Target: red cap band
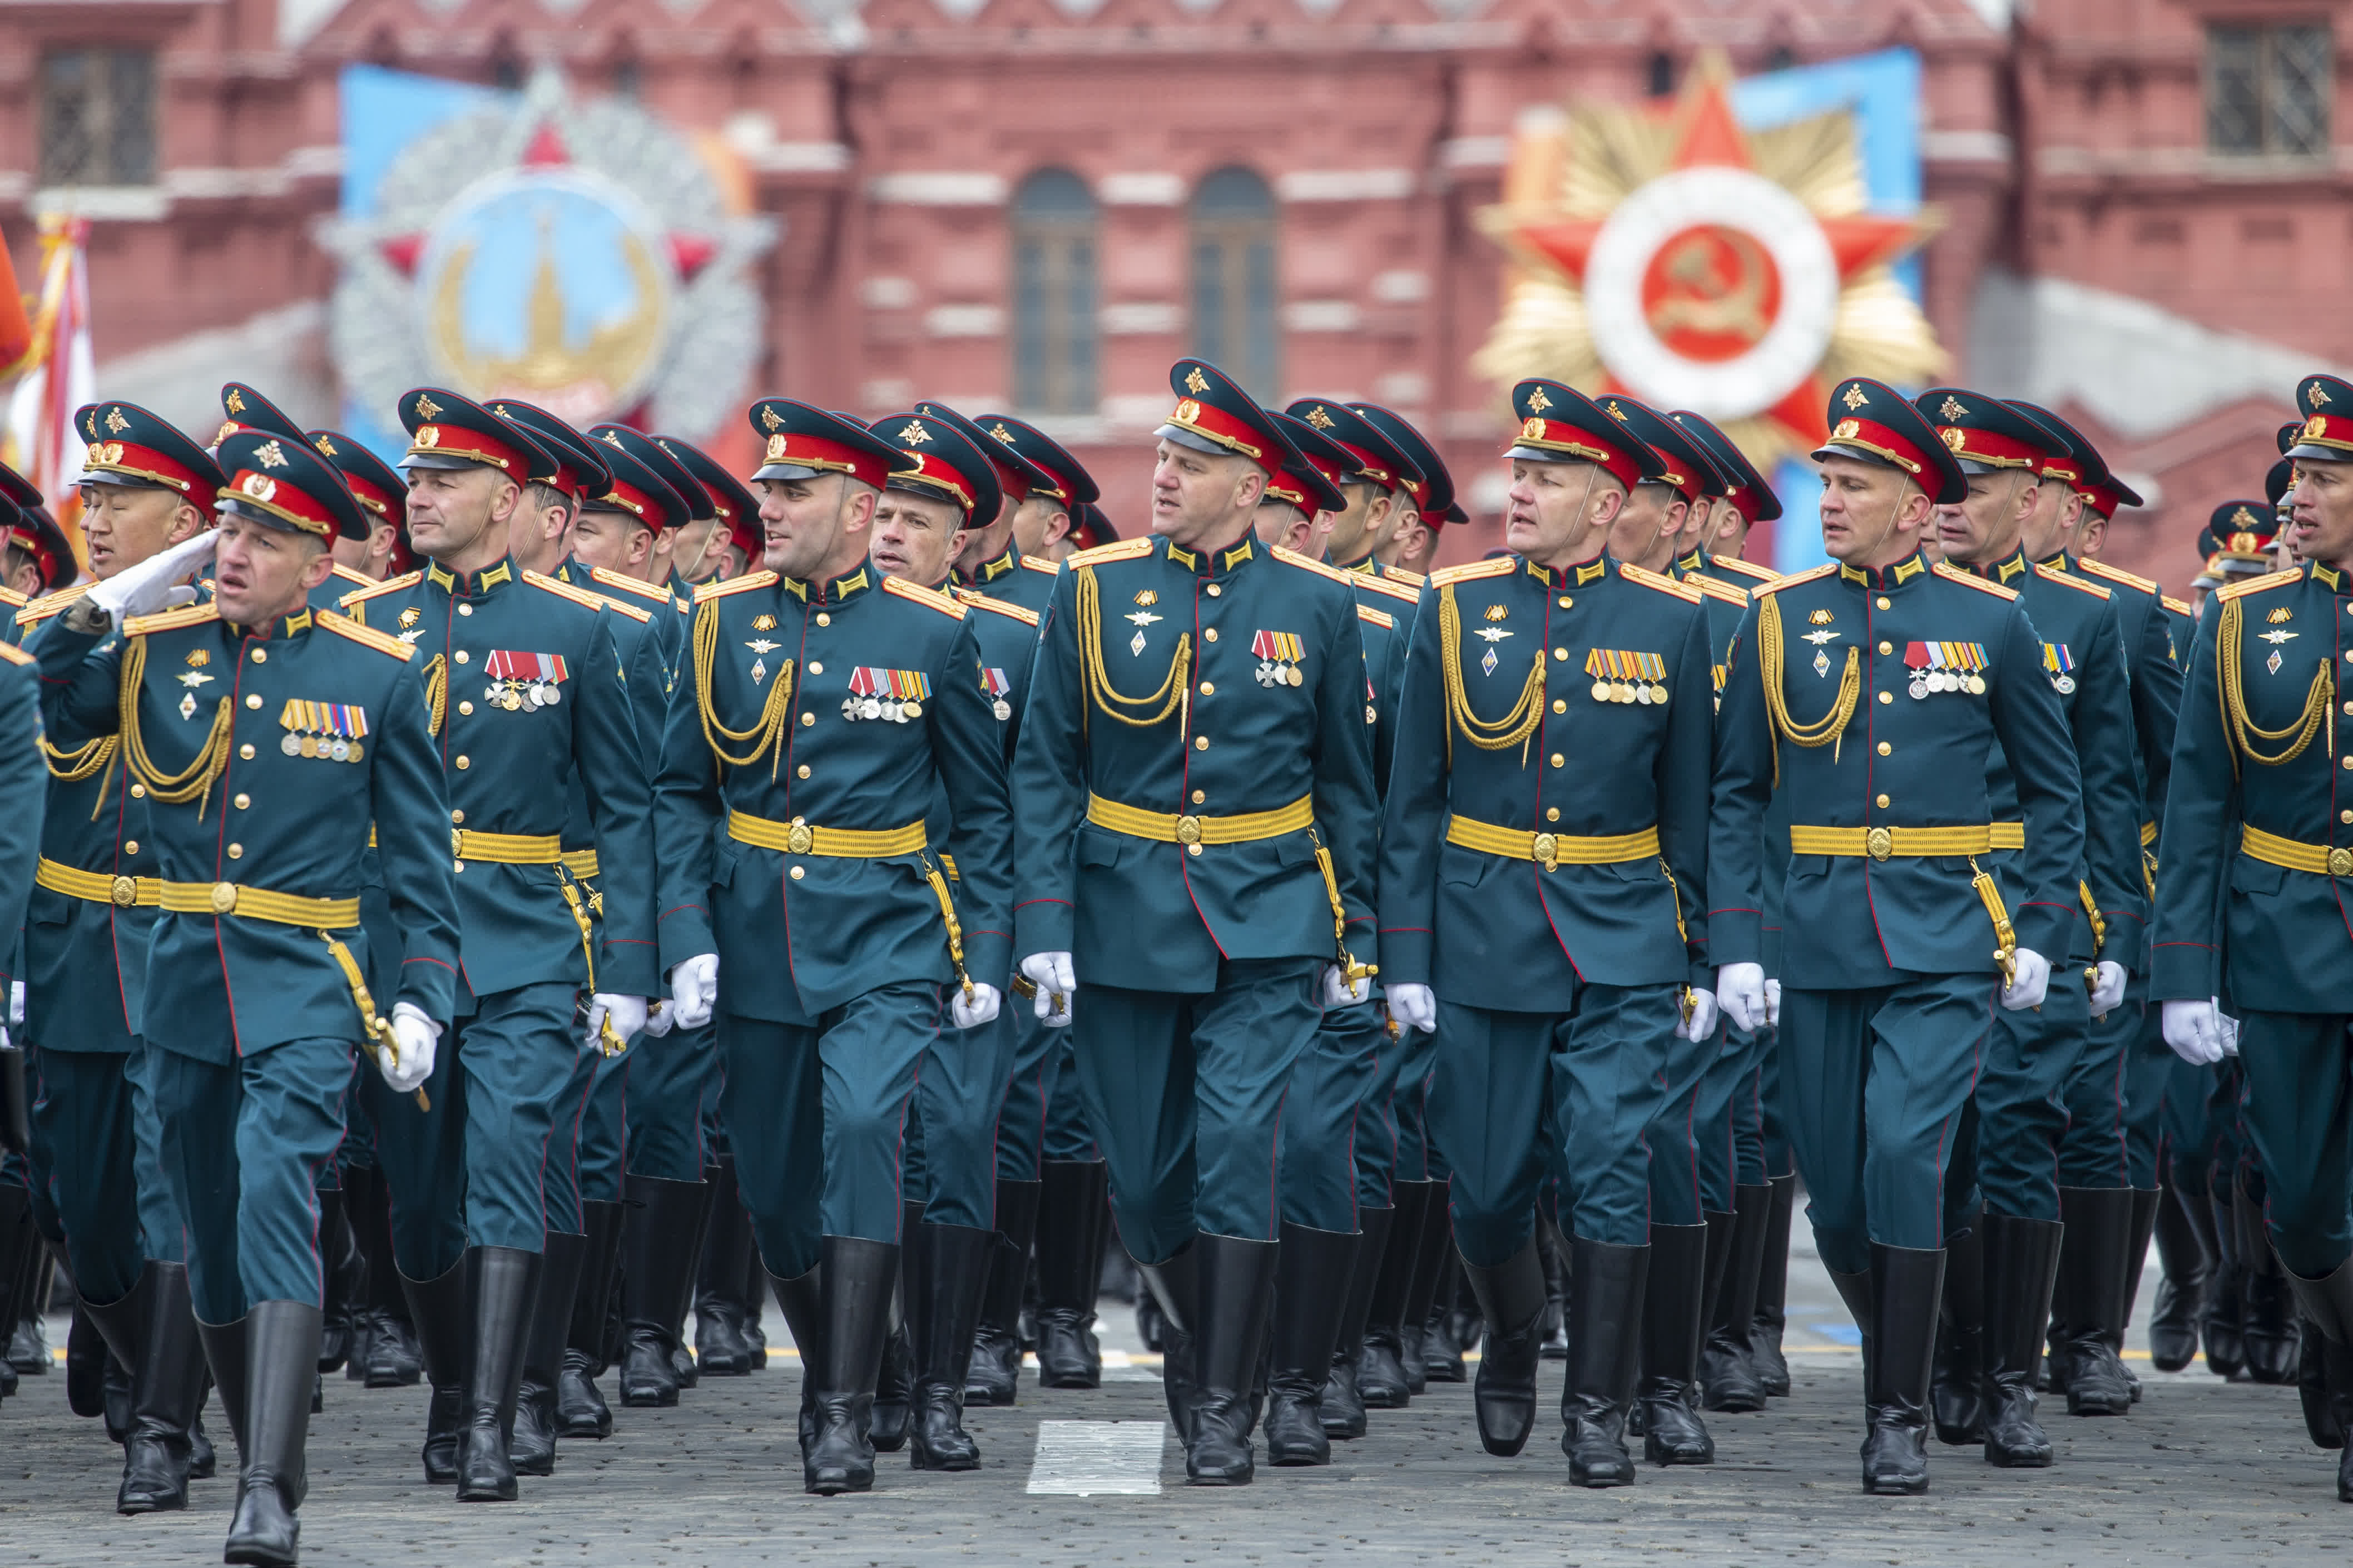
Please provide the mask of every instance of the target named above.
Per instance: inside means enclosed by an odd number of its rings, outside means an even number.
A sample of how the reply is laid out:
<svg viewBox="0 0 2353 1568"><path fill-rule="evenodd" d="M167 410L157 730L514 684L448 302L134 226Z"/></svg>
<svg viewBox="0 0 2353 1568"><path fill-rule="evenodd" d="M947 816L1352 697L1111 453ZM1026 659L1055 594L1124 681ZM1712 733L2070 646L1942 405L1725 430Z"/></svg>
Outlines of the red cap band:
<svg viewBox="0 0 2353 1568"><path fill-rule="evenodd" d="M427 423L417 426L413 432L408 455L429 454L455 457L499 468L521 483L528 478L531 466L520 450L486 433L461 426ZM567 487L576 494L578 489L576 482Z"/></svg>
<svg viewBox="0 0 2353 1568"><path fill-rule="evenodd" d="M1641 482L1642 464L1632 454L1603 441L1581 426L1531 416L1525 419L1514 445L1561 453L1564 458L1588 461L1600 466L1630 489Z"/></svg>
<svg viewBox="0 0 2353 1568"><path fill-rule="evenodd" d="M159 450L128 443L113 440L88 444L84 462L85 474L112 473L164 484L181 492L197 504L209 505L213 498L207 491L209 488L196 473Z"/></svg>

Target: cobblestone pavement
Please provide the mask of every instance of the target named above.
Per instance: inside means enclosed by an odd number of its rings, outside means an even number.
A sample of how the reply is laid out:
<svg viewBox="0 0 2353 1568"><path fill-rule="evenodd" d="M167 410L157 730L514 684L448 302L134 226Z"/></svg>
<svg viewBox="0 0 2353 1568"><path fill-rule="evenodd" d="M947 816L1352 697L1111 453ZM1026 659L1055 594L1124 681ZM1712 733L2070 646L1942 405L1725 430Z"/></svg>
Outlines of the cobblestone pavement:
<svg viewBox="0 0 2353 1568"><path fill-rule="evenodd" d="M2293 1389L2227 1385L2200 1371L2165 1376L2135 1361L2147 1395L2128 1419L2073 1419L2045 1401L2060 1465L2048 1472L1996 1472L1969 1450L1936 1448L1933 1492L1921 1500L1866 1499L1856 1485L1861 1375L1852 1327L1816 1263L1793 1262L1790 1341L1796 1393L1764 1414L1712 1417L1720 1459L1712 1468L1644 1469L1637 1486L1602 1493L1569 1488L1550 1415L1517 1460L1493 1459L1477 1447L1466 1387L1437 1385L1405 1412L1377 1412L1367 1439L1339 1446L1330 1468L1260 1472L1256 1485L1225 1491L1185 1488L1180 1451L1164 1442L1155 1496L1030 1495L1040 1420L1156 1422L1162 1413L1157 1378L1137 1364L1092 1393L1040 1392L1026 1378L1020 1405L971 1415L987 1463L976 1476L923 1475L885 1455L873 1494L827 1501L801 1494L793 1431L797 1365L786 1355L750 1378L708 1380L672 1410L619 1411L610 1441L564 1445L555 1478L526 1480L520 1504L466 1506L421 1482L416 1454L426 1403L419 1389L371 1393L332 1377L311 1437L310 1500L301 1511L305 1564L621 1565L1035 1563L1076 1568L1219 1563L1601 1564L1651 1552L1691 1564L1980 1564L2346 1563L2353 1510L2333 1500L2334 1460L2305 1441ZM215 1563L234 1493L225 1424L212 1407L225 1479L197 1484L188 1513L122 1520L110 1509L120 1459L97 1426L66 1412L62 1374L25 1379L22 1396L0 1405L0 1564ZM1107 1342L1134 1350L1132 1319L1105 1302ZM1546 1411L1559 1389L1560 1363L1546 1363Z"/></svg>

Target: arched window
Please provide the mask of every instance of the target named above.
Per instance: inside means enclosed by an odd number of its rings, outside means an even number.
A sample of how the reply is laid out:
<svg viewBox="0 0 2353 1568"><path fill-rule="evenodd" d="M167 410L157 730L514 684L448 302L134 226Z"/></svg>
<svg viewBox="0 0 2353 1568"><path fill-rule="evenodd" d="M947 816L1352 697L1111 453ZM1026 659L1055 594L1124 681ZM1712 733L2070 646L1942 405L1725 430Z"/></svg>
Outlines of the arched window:
<svg viewBox="0 0 2353 1568"><path fill-rule="evenodd" d="M1015 324L1013 342L1014 402L1025 413L1093 414L1097 408L1098 310L1096 207L1092 195L1081 178L1063 169L1045 169L1029 175L1017 191L1012 216Z"/></svg>
<svg viewBox="0 0 2353 1568"><path fill-rule="evenodd" d="M1270 402L1280 396L1279 368L1280 332L1275 202L1265 181L1249 169L1227 166L1209 174L1198 186L1191 207L1193 352L1239 379L1253 395Z"/></svg>

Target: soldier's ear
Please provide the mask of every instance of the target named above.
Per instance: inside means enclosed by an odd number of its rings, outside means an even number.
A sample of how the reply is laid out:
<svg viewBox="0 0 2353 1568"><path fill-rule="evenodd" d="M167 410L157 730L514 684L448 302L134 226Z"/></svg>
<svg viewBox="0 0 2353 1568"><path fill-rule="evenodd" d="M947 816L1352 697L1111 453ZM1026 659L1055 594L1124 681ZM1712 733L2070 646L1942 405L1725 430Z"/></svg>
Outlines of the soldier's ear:
<svg viewBox="0 0 2353 1568"><path fill-rule="evenodd" d="M182 501L175 507L165 542L167 545L176 545L193 538L209 525L211 520L206 512L191 502Z"/></svg>

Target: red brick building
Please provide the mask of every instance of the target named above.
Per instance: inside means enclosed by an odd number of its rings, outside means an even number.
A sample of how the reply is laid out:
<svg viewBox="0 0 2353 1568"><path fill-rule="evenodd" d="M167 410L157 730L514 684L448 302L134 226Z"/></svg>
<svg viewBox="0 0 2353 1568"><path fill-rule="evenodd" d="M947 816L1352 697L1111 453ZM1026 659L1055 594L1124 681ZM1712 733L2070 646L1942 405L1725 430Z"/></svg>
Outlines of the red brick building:
<svg viewBox="0 0 2353 1568"><path fill-rule="evenodd" d="M1925 254L1925 308L1963 381L2052 403L2089 428L2156 503L2124 531L2114 557L2179 585L2189 575L2195 523L2216 500L2258 489L2295 373L2353 363L2353 315L2341 309L2343 258L2353 237L2353 20L2332 0L2043 0L2014 17L2008 0L146 0L122 5L11 0L0 66L0 225L29 278L34 214L67 204L93 219L91 286L101 388L204 426L224 376L252 378L303 414L331 416L338 391L324 324L336 267L321 237L339 205L338 69L353 61L510 87L552 64L577 94L618 93L732 150L748 208L776 222L756 278L767 311L753 387L876 414L923 396L1032 414L1091 463L1118 521L1141 516L1149 430L1166 407L1166 365L1182 353L1209 353L1271 401L1309 392L1388 401L1438 436L1467 491L1492 499L1500 401L1467 365L1497 310L1504 258L1471 217L1497 196L1515 124L1573 96L1631 100L1671 94L1702 49L1722 48L1741 74L1901 45L1922 56L1925 194L1946 221Z"/></svg>

